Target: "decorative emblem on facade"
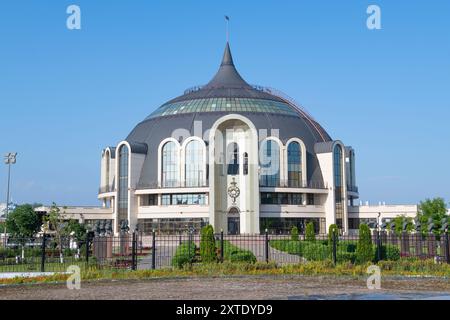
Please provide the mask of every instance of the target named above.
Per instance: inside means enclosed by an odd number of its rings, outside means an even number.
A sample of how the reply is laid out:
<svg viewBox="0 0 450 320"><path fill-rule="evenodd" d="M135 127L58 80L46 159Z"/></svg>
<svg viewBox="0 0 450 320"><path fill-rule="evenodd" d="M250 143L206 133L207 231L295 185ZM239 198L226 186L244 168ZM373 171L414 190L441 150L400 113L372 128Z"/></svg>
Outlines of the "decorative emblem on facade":
<svg viewBox="0 0 450 320"><path fill-rule="evenodd" d="M233 176L232 181L230 184L230 187L228 187L228 195L232 198L233 202L233 206L234 205L236 204L236 198L238 198L240 194L240 190L235 181L235 179Z"/></svg>

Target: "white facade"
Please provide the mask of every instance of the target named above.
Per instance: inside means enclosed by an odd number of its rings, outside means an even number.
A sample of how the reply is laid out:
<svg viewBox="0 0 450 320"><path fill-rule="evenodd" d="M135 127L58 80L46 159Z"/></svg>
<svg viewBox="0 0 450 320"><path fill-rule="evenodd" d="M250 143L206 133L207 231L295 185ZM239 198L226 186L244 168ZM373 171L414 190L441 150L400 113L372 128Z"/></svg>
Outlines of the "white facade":
<svg viewBox="0 0 450 320"><path fill-rule="evenodd" d="M139 188L138 183L145 155L130 152L128 189L128 221L133 230L140 221L151 219L176 219L183 220L200 219L211 224L218 230L229 232L230 209L234 208L233 217L239 224L239 233L252 234L258 233L262 230L261 219L305 219L305 221L318 221L318 231L324 233L330 225L336 223L336 211L335 158L332 153L336 146L346 151L345 145L339 141L335 141L328 152L319 152L317 156L324 181L323 186L308 186L303 183L300 187L278 186L260 186L260 167L258 158L261 144L258 138L258 133L250 120L240 115L232 114L220 118L211 128L208 144L198 138L190 138L181 143L169 137L160 142L158 150L158 184L152 188ZM418 206L354 206L349 198L358 199L357 188L348 186L347 180L352 178L349 158L343 151L341 160L342 168L342 232L352 232L348 222L354 219L390 219L400 215L415 217ZM210 159L209 163L204 162L209 174L208 182L197 187L187 187L183 185L186 181L184 169L186 165L185 151L187 143L196 139L202 143L204 160ZM117 231L118 225L117 197L118 183L118 168L119 160L112 161L108 168L115 174L108 173L105 167L107 162L108 152L103 151L101 176L107 176L116 183L112 191L102 185L101 190L109 191L99 193L98 199L111 204L109 219L114 219ZM165 187L162 178L163 146L172 141L178 149L177 178L181 183L171 187ZM248 153L248 169L241 164L236 174L227 174L227 164L222 161L227 156L223 153L229 143L236 143L239 147L239 163L244 164L243 154ZM275 137L266 137L279 145L280 171L280 180L287 180L287 145L292 141L296 141L305 148L300 136L284 143ZM162 198L168 195L173 196L205 194L205 202L201 204L183 204L163 203ZM301 195L301 201L295 204L289 203L265 204L260 198L260 194ZM234 181L238 187L239 195L233 199L228 190ZM306 176L307 161L306 156L302 156L302 167ZM151 197L156 201L150 204L145 201L145 197ZM233 129L230 136L225 135L228 129ZM127 142L118 143L117 150ZM219 140L215 134L221 132ZM128 144L129 150L133 148ZM103 220L107 215L102 215Z"/></svg>

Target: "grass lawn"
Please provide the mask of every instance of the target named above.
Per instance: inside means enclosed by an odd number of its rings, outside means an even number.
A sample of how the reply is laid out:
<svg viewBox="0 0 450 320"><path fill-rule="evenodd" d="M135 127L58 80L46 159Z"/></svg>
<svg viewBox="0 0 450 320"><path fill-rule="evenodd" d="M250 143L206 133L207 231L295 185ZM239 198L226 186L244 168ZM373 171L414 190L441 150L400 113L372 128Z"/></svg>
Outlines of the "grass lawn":
<svg viewBox="0 0 450 320"><path fill-rule="evenodd" d="M332 262L328 260L326 261L316 261L292 265L288 265L280 267L273 263L264 263L260 262L252 263L233 263L229 262L186 265L182 268L147 270L139 270L135 271L87 268L82 268L82 273L81 275L83 280L118 279L127 279L132 280L162 278L194 277L209 276L255 275L286 275L293 274L297 275L320 276L327 275L336 276L367 277L367 267L372 264L357 265L349 263L340 263L334 266ZM432 260L420 260L402 259L398 261L381 261L377 264L380 268L383 276L425 276L442 277L443 281L447 281L450 277L450 264L437 264ZM0 284L44 283L55 282L65 282L69 276L65 274L58 274L52 276L28 278L0 279Z"/></svg>
<svg viewBox="0 0 450 320"><path fill-rule="evenodd" d="M41 272L41 265L40 261L34 263L18 264L0 265L0 272ZM86 262L82 260L77 261L68 261L64 263L56 262L45 262L45 272L65 272L69 266L73 265L77 265L82 269L86 269Z"/></svg>

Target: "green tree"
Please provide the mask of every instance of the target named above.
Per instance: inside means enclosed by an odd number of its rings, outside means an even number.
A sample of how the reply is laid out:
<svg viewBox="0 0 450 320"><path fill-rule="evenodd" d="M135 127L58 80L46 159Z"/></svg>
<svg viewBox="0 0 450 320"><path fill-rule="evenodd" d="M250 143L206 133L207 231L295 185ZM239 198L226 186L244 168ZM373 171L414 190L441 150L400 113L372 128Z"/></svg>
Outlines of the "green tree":
<svg viewBox="0 0 450 320"><path fill-rule="evenodd" d="M42 224L41 220L38 215L34 210L32 206L27 204L16 207L8 216L6 221L6 225L8 233L14 237L18 237L23 238L32 237L39 231Z"/></svg>
<svg viewBox="0 0 450 320"><path fill-rule="evenodd" d="M403 230L403 224L406 223L406 232L410 232L414 230L414 226L413 219L410 217L406 217L405 215L402 215L395 217L392 221L387 224L389 229L392 222L395 224L394 233L399 236L402 234Z"/></svg>
<svg viewBox="0 0 450 320"><path fill-rule="evenodd" d="M356 261L359 263L363 264L371 261L374 257L374 249L372 243L371 235L369 227L365 224L361 224L359 230L359 237L356 249Z"/></svg>
<svg viewBox="0 0 450 320"><path fill-rule="evenodd" d="M308 223L307 223L306 227L305 236L305 240L308 241L315 241L315 230L313 221L312 221Z"/></svg>
<svg viewBox="0 0 450 320"><path fill-rule="evenodd" d="M215 262L217 257L216 252L214 233L214 228L210 225L206 225L208 226L203 227L201 231L200 251L200 255L202 259L202 262Z"/></svg>
<svg viewBox="0 0 450 320"><path fill-rule="evenodd" d="M84 224L80 224L78 220L73 219L68 222L67 227L67 232L71 235L72 235L75 240L79 245L84 241L86 236L87 230L86 226Z"/></svg>
<svg viewBox="0 0 450 320"><path fill-rule="evenodd" d="M53 232L55 236L54 240L57 248L59 249L61 263L63 263L63 238L68 236L70 234L70 230L68 226L69 225L64 216L65 212L61 212L61 209L54 203L53 203L50 210L47 215L44 216L44 221L46 222L45 229L46 232Z"/></svg>
<svg viewBox="0 0 450 320"><path fill-rule="evenodd" d="M293 226L291 230L291 240L294 241L298 241L299 239L299 235L298 228L295 226Z"/></svg>
<svg viewBox="0 0 450 320"><path fill-rule="evenodd" d="M427 199L419 203L417 218L420 222L422 226L422 233L424 234L428 233L427 226L428 228L428 222L429 218L432 218L435 227L433 232L437 235L439 235L443 232L439 229L442 227L442 219L448 217L447 212L446 204L444 198L436 198L432 199Z"/></svg>

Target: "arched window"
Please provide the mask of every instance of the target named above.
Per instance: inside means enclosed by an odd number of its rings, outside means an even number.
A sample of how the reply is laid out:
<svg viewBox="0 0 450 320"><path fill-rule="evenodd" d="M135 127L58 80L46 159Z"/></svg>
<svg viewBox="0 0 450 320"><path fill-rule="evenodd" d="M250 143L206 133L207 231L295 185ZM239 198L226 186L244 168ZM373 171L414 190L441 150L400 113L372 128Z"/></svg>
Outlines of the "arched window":
<svg viewBox="0 0 450 320"><path fill-rule="evenodd" d="M227 148L227 174L230 175L238 175L239 173L239 147L237 143L230 143Z"/></svg>
<svg viewBox="0 0 450 320"><path fill-rule="evenodd" d="M179 154L177 144L174 142L167 142L162 149L162 187L177 187L179 184Z"/></svg>
<svg viewBox="0 0 450 320"><path fill-rule="evenodd" d="M248 157L248 153L246 152L244 152L243 157L243 173L244 175L248 175L249 168Z"/></svg>
<svg viewBox="0 0 450 320"><path fill-rule="evenodd" d="M111 188L110 181L110 153L108 149L105 154L105 190L109 192Z"/></svg>
<svg viewBox="0 0 450 320"><path fill-rule="evenodd" d="M349 183L348 183L351 189L354 190L352 189L356 186L355 171L355 155L353 150L351 150L349 154L349 167L350 165L349 172Z"/></svg>
<svg viewBox="0 0 450 320"><path fill-rule="evenodd" d="M128 174L129 170L129 149L127 145L121 145L119 152L119 164L118 197L118 219L119 221L118 226L120 229L121 222L128 219L128 182L129 178Z"/></svg>
<svg viewBox="0 0 450 320"><path fill-rule="evenodd" d="M342 148L339 144L335 146L333 153L334 171L335 200L335 206L336 222L337 226L341 229L343 228L344 208L344 199L343 176L343 170L342 155L343 153Z"/></svg>
<svg viewBox="0 0 450 320"><path fill-rule="evenodd" d="M280 173L280 149L278 143L272 140L266 140L261 144L260 159L260 169L261 167L260 176L260 186L274 187L279 185Z"/></svg>
<svg viewBox="0 0 450 320"><path fill-rule="evenodd" d="M204 150L203 145L200 141L194 140L187 144L185 152L185 181L187 187L192 187L203 186L204 182L205 171L204 156Z"/></svg>
<svg viewBox="0 0 450 320"><path fill-rule="evenodd" d="M302 187L302 165L301 160L302 162L301 145L297 142L291 142L288 146L287 154L288 158L288 187Z"/></svg>

